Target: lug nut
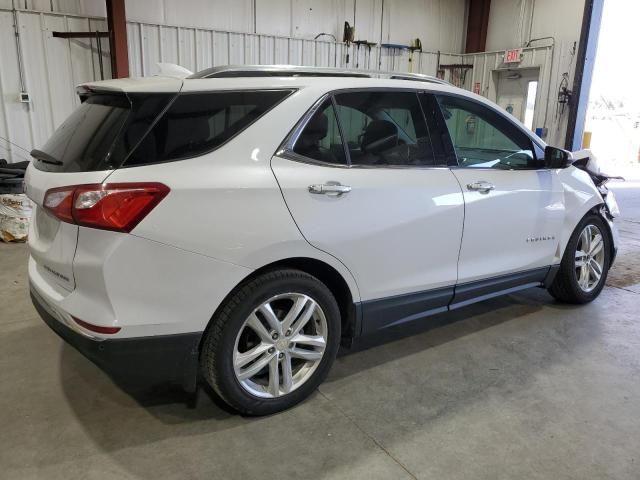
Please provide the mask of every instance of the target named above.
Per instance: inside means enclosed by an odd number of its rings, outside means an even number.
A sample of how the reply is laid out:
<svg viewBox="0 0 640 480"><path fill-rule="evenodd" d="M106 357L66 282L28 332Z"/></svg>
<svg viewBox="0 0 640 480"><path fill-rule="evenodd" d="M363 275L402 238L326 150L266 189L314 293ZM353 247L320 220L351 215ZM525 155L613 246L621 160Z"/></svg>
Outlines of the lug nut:
<svg viewBox="0 0 640 480"><path fill-rule="evenodd" d="M290 329L288 330L287 330L285 335L288 336L290 336L292 332Z"/></svg>
<svg viewBox="0 0 640 480"><path fill-rule="evenodd" d="M268 349L268 353L273 353L275 352L275 348L273 347L272 347Z"/></svg>
<svg viewBox="0 0 640 480"><path fill-rule="evenodd" d="M277 340L279 337L277 333L273 333L275 334L272 334L272 338L273 340Z"/></svg>
<svg viewBox="0 0 640 480"><path fill-rule="evenodd" d="M278 358L279 356L279 360L280 359L284 358L284 354L283 353L279 353Z"/></svg>

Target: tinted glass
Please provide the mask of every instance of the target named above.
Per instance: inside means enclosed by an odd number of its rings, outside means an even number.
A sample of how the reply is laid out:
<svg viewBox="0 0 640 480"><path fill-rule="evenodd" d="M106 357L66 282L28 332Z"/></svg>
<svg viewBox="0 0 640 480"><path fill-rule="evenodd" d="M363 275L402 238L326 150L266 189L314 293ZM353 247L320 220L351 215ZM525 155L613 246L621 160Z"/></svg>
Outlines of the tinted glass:
<svg viewBox="0 0 640 480"><path fill-rule="evenodd" d="M188 158L204 154L217 148L242 131L291 93L291 90L266 90L264 91L224 91L201 93L187 93L179 95L153 127L125 163L126 166L132 166Z"/></svg>
<svg viewBox="0 0 640 480"><path fill-rule="evenodd" d="M456 151L459 163L462 167L475 167L503 169L518 169L541 168L542 164L535 159L532 143L528 136L521 131L507 119L496 112L480 104L457 97L437 96L438 100Z"/></svg>
<svg viewBox="0 0 640 480"><path fill-rule="evenodd" d="M378 166L434 166L435 162L427 129L416 94L412 92L395 92L366 91L339 94L335 96L338 117L349 150L351 165Z"/></svg>
<svg viewBox="0 0 640 480"><path fill-rule="evenodd" d="M320 107L308 122L298 138L293 149L295 153L322 162L346 165L346 161L344 149L341 136L334 109L331 100L327 99Z"/></svg>
<svg viewBox="0 0 640 480"><path fill-rule="evenodd" d="M114 169L120 167L128 155L135 147L163 110L176 95L171 93L153 94L91 94L55 132L40 150L34 150L35 167L42 170L58 172L76 172Z"/></svg>
<svg viewBox="0 0 640 480"><path fill-rule="evenodd" d="M54 133L41 149L34 151L35 167L43 170L61 172L74 172L100 170L108 168L110 153L116 142L117 137L125 124L132 108L131 103L125 95L92 95L78 108L67 119Z"/></svg>

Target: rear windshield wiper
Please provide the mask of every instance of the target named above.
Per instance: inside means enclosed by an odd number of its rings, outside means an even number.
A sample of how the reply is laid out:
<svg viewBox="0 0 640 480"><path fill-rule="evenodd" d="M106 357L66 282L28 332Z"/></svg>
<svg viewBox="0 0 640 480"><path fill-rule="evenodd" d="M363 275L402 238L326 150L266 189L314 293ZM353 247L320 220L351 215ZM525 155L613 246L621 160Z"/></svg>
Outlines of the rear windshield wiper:
<svg viewBox="0 0 640 480"><path fill-rule="evenodd" d="M32 157L41 162L49 164L58 166L62 166L63 162L42 151L37 149L33 149L30 153Z"/></svg>

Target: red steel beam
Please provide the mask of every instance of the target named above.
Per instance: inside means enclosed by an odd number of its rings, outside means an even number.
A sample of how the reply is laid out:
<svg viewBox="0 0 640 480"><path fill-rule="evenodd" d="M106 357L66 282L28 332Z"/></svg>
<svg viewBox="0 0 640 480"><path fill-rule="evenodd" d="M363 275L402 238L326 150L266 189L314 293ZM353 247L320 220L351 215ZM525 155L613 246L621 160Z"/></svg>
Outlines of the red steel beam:
<svg viewBox="0 0 640 480"><path fill-rule="evenodd" d="M112 78L125 78L129 76L129 67L127 43L126 17L125 8L125 0L106 0L107 17L108 27L110 38L110 45L112 72Z"/></svg>
<svg viewBox="0 0 640 480"><path fill-rule="evenodd" d="M491 0L469 0L469 5L467 26L466 47L466 53L473 53L485 51Z"/></svg>

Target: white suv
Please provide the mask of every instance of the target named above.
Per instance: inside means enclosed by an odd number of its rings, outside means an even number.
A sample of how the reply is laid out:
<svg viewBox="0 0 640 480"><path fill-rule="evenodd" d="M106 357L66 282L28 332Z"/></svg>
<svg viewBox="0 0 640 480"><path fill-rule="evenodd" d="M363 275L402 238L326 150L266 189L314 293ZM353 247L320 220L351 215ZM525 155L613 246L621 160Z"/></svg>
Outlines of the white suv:
<svg viewBox="0 0 640 480"><path fill-rule="evenodd" d="M176 381L190 392L202 378L230 405L244 414L265 414L288 408L308 396L326 376L340 344L349 345L361 337L499 295L530 287L546 287L557 300L574 303L589 302L599 295L616 252L615 201L602 184L603 178L588 171L567 152L547 146L511 116L483 98L429 77L282 67L213 68L185 78L124 79L90 83L78 88L83 103L34 155L25 180L27 194L36 204L30 239L29 275L33 302L50 328L117 378Z"/></svg>

